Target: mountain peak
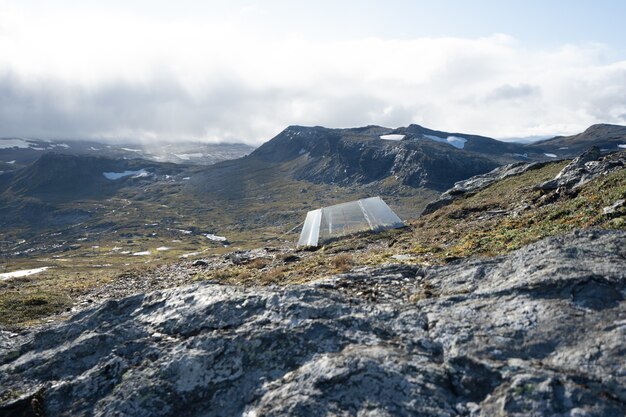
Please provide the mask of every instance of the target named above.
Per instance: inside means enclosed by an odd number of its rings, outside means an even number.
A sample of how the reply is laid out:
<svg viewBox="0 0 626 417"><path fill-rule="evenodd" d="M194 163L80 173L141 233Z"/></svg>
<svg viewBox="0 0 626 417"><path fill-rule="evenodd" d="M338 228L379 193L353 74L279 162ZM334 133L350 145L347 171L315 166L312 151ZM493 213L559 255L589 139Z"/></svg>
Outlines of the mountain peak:
<svg viewBox="0 0 626 417"><path fill-rule="evenodd" d="M588 127L582 134L599 133L604 133L615 132L626 133L626 126L613 124L602 123L598 124L594 124Z"/></svg>

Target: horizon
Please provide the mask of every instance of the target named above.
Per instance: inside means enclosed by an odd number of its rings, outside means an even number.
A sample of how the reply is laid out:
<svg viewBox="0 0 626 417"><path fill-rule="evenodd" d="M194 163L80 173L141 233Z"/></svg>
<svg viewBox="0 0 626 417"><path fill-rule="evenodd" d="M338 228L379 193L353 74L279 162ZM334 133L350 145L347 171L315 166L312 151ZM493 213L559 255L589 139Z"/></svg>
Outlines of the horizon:
<svg viewBox="0 0 626 417"><path fill-rule="evenodd" d="M368 127L376 127L393 130L407 127L410 125L417 125L413 123L405 126L399 126L393 127L377 125L369 125L345 127L332 127L316 125L289 125L285 127L277 134L271 137L256 143L247 143L243 141L208 141L205 139L165 138L155 142L148 142L139 138L73 138L53 137L49 138L18 136L0 136L0 140L9 140L16 139L29 141L80 142L90 142L102 144L121 145L133 145L146 147L163 145L180 144L230 145L244 145L256 148L270 141L288 129L293 127L304 128L319 128L344 130L355 129L360 129ZM444 132L451 135L469 135L486 137L492 139L503 142L526 144L537 142L545 140L571 136L583 133L591 127L600 125L611 126L626 127L626 124L622 125L605 123L598 123L588 126L584 129L571 135L533 135L521 137L492 137L484 135L479 132L468 132L450 131L430 126L419 125L418 126L433 130Z"/></svg>
<svg viewBox="0 0 626 417"><path fill-rule="evenodd" d="M320 126L339 128L370 125L405 126L414 123L434 129L487 136L501 140L561 136L579 133L595 123L626 125L626 46L626 30L618 20L626 11L626 4L608 0L594 5L578 0L563 6L535 1L505 5L491 0L469 5L447 0L436 4L400 0L362 4L353 0L310 4L273 0L262 2L241 0L225 4L187 0L174 5L161 1L107 2L66 0L53 3L0 0L0 137L150 143L185 141L260 145L291 125Z"/></svg>

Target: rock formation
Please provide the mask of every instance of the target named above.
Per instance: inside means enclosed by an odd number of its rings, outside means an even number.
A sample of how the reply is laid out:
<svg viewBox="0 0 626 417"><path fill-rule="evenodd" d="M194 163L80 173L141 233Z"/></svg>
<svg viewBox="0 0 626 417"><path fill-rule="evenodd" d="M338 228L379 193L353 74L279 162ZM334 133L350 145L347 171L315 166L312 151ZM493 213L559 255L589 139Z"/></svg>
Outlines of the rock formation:
<svg viewBox="0 0 626 417"><path fill-rule="evenodd" d="M596 147L591 147L571 162L554 178L541 184L536 185L534 189L549 192L556 191L557 194L573 194L579 188L593 179L619 169L623 169L626 164L626 152L616 152L605 155ZM461 197L473 194L505 178L522 174L522 173L545 166L545 162L526 163L520 162L499 167L485 174L476 176L462 181L456 182L453 187L445 192L436 200L428 204L421 214L429 214Z"/></svg>
<svg viewBox="0 0 626 417"><path fill-rule="evenodd" d="M626 232L590 231L550 238L498 258L458 261L447 265L429 267L389 265L374 269L362 268L305 285L278 287L249 288L204 284L132 296L80 312L66 323L17 338L14 349L1 351L0 380L1 415L96 416L321 416L505 415L622 416L626 411L626 369L624 345L626 338Z"/></svg>

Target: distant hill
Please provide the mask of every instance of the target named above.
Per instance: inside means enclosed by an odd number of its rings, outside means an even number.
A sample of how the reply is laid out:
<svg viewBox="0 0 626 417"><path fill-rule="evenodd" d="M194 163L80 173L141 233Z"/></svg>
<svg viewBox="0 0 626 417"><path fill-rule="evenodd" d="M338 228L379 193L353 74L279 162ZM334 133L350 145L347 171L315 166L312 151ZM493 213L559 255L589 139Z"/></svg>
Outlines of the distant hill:
<svg viewBox="0 0 626 417"><path fill-rule="evenodd" d="M597 124L591 126L583 132L572 136L562 136L537 142L527 145L527 148L539 152L550 152L555 154L560 157L571 157L581 153L592 145L596 146L605 152L621 150L626 149L626 126L606 124Z"/></svg>
<svg viewBox="0 0 626 417"><path fill-rule="evenodd" d="M331 129L320 127L309 127L291 126L253 152L249 158L293 166L293 178L318 183L339 184L344 185L365 184L392 178L403 185L444 190L458 180L489 171L502 163L512 161L513 157L509 155L494 157L433 140L415 140L409 130L394 130L373 126L351 129ZM381 136L397 138L404 136L403 140L381 139Z"/></svg>
<svg viewBox="0 0 626 417"><path fill-rule="evenodd" d="M78 141L47 140L16 138L0 138L0 171L11 171L33 162L46 153L87 156L94 156L125 159L134 159L138 158L158 162L168 162L184 164L208 165L225 160L238 158L250 153L255 148L251 146L239 143L220 143L216 144L180 141L180 142L145 144L137 143L117 144L83 140Z"/></svg>

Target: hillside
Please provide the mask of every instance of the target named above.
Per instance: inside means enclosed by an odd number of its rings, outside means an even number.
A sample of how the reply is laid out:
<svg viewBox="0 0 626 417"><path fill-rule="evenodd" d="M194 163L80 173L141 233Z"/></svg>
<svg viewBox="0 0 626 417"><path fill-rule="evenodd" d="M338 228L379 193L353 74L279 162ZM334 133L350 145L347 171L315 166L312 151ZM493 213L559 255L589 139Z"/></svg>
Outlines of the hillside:
<svg viewBox="0 0 626 417"><path fill-rule="evenodd" d="M443 191L459 180L488 171L505 162L516 161L513 151L522 149L519 145L502 143L491 139L468 135L457 135L468 138L461 148L416 134L417 125L393 130L375 126L350 129L331 129L320 127L309 127L291 126L274 138L254 151L249 158L278 163L292 162L296 167L293 172L293 177L319 183L362 184L393 178L401 184L413 187L423 187ZM423 129L442 138L450 137L450 134ZM481 141L488 142L493 147L498 148L497 157L491 146L484 146ZM386 137L403 138L399 140L380 139Z"/></svg>
<svg viewBox="0 0 626 417"><path fill-rule="evenodd" d="M626 221L626 152L603 155L596 148L573 160L515 166L493 172L494 181L467 181L464 193L417 219L407 229L344 238L312 252L277 246L203 257L201 261L165 265L152 271L136 270L111 279L106 285L87 294L68 319L39 330L12 334L1 331L0 368L0 416L41 411L53 415L259 415L390 415L595 415L620 416L626 412L623 345L626 316ZM22 298L2 299L4 324L15 326L31 309L46 306L45 292L55 288L54 280L11 280L0 285ZM57 297L58 313L72 305Z"/></svg>
<svg viewBox="0 0 626 417"><path fill-rule="evenodd" d="M598 124L591 126L583 132L572 136L558 137L530 144L527 147L538 152L552 152L558 155L566 155L579 154L588 148L590 143L592 143L603 151L614 151L626 148L626 126L605 124Z"/></svg>

